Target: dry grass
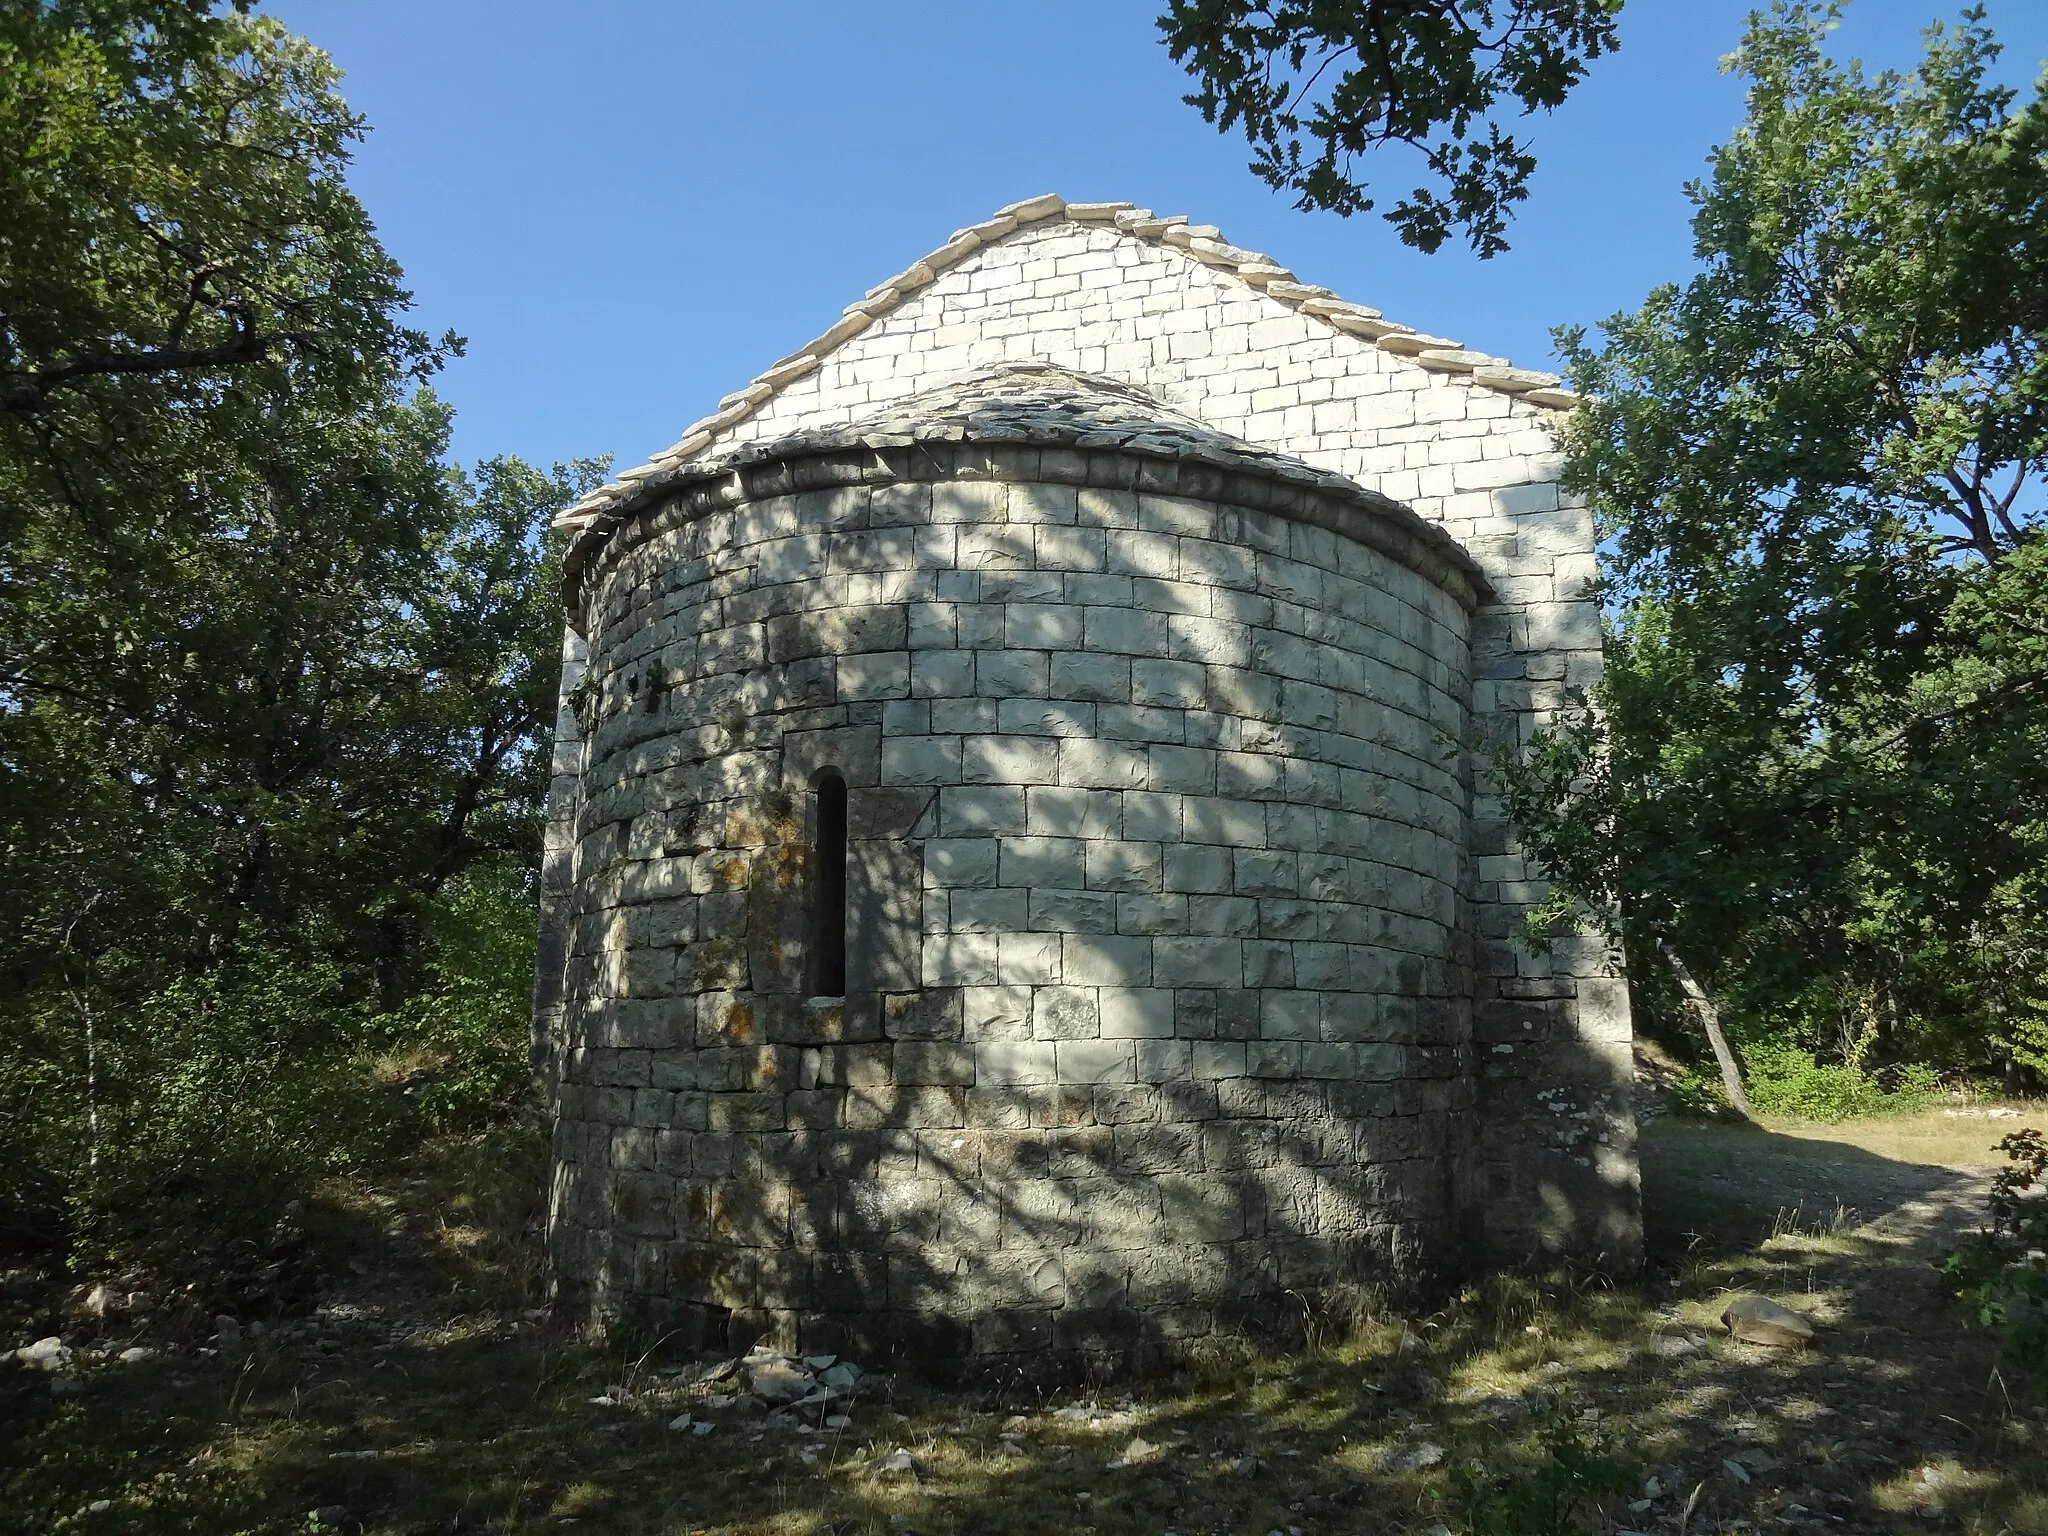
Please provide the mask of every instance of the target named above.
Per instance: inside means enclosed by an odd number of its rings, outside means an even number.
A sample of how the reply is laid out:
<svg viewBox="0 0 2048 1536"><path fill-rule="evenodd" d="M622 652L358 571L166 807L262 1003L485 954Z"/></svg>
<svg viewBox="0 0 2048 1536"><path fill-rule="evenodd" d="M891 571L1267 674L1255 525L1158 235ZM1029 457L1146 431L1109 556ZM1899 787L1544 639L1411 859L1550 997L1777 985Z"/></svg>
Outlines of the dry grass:
<svg viewBox="0 0 2048 1536"><path fill-rule="evenodd" d="M1607 1501L1587 1530L1661 1532L1708 1532L1915 1530L2048 1532L2048 1414L1936 1300L1925 1246L1972 1209L1983 1178L1880 1153L1865 1124L1740 1130L1659 1122L1644 1137L1655 1260L1641 1287L1496 1275L1427 1317L1373 1321L1339 1346L1217 1367L1209 1376L1092 1397L937 1392L899 1375L857 1403L843 1431L802 1435L734 1405L712 1409L683 1374L578 1344L531 1319L533 1149L512 1144L447 1149L392 1187L336 1191L319 1236L339 1262L322 1325L303 1338L274 1330L245 1350L89 1368L66 1394L26 1371L0 1376L0 1529L88 1532L303 1532L314 1507L345 1505L348 1529L384 1533L569 1530L805 1536L898 1533L1416 1532L1465 1528L1446 1473L1474 1458L1500 1474L1541 1465L1532 1407L1559 1398L1589 1444L1614 1436L1633 1493ZM1731 1343L1715 1322L1732 1289L1758 1289L1805 1311L1823 1327L1820 1349L1793 1357ZM1890 1127L1880 1146L1950 1147L1948 1126ZM707 1437L666 1427L685 1410L716 1425ZM884 1475L876 1462L903 1448L916 1472Z"/></svg>
<svg viewBox="0 0 2048 1536"><path fill-rule="evenodd" d="M2029 1127L2048 1132L2048 1107L2037 1104L1975 1104L1950 1110L1941 1108L1912 1114L1890 1115L1826 1124L1769 1116L1761 1118L1764 1128L1777 1134L1843 1145L1907 1164L1963 1167L1995 1165L2002 1161L1995 1144L2010 1132ZM1987 1110L2014 1110L2011 1116L1987 1117Z"/></svg>

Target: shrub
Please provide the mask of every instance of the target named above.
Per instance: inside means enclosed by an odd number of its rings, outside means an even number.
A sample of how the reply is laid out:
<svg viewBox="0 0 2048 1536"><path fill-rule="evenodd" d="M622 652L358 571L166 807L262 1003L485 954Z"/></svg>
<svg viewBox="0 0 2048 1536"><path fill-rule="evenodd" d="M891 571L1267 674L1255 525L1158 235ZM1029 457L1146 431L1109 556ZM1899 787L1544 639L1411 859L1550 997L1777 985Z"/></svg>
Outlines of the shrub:
<svg viewBox="0 0 2048 1536"><path fill-rule="evenodd" d="M1451 1496L1472 1536L1570 1536L1582 1508L1625 1493L1633 1483L1615 1442L1586 1440L1568 1400L1554 1397L1539 1411L1535 1425L1541 1456L1533 1467L1492 1468L1479 1461L1461 1461L1450 1470Z"/></svg>
<svg viewBox="0 0 2048 1536"><path fill-rule="evenodd" d="M1689 1068L1670 1081L1664 1090L1665 1106L1671 1114L1686 1118L1717 1119L1730 1111L1718 1081L1695 1068Z"/></svg>
<svg viewBox="0 0 2048 1536"><path fill-rule="evenodd" d="M1830 1122L1921 1108L1937 1087L1932 1072L1925 1067L1909 1068L1901 1074L1897 1088L1889 1091L1876 1079L1853 1066L1820 1064L1809 1051L1788 1043L1753 1043L1744 1048L1751 1102L1756 1111Z"/></svg>
<svg viewBox="0 0 2048 1536"><path fill-rule="evenodd" d="M232 1247L263 1239L290 1190L375 1153L385 1130L359 1090L370 1054L369 1014L337 967L253 944L227 963L164 980L124 1001L113 986L89 1003L83 991L45 996L8 1021L15 1038L0 1064L0 1117L9 1123L10 1180L39 1184L53 1198L62 1220L45 1237L68 1243L77 1257L191 1261L202 1247Z"/></svg>
<svg viewBox="0 0 2048 1536"><path fill-rule="evenodd" d="M421 1063L407 1090L426 1126L436 1130L475 1128L522 1092L529 1078L529 1027L536 944L536 880L529 870L508 859L472 868L445 890L426 924L424 937L426 985L401 1008L381 1021L393 1048Z"/></svg>
<svg viewBox="0 0 2048 1536"><path fill-rule="evenodd" d="M185 1271L231 1268L230 1255L265 1250L286 1204L332 1173L374 1165L418 1143L422 1131L476 1129L512 1103L527 1083L527 1025L534 946L534 882L510 859L473 867L448 885L425 914L412 994L388 1012L376 1009L368 972L309 945L289 948L257 935L211 966L147 968L115 952L74 986L45 986L0 1005L0 1252L61 1253L92 1270L110 1262Z"/></svg>
<svg viewBox="0 0 2048 1536"><path fill-rule="evenodd" d="M1999 1333L2003 1352L2010 1361L2036 1374L2048 1374L2048 1136L2028 1128L2008 1135L1999 1144L2009 1163L1994 1176L1986 1229L1938 1263L1955 1296L1966 1304L1970 1323Z"/></svg>

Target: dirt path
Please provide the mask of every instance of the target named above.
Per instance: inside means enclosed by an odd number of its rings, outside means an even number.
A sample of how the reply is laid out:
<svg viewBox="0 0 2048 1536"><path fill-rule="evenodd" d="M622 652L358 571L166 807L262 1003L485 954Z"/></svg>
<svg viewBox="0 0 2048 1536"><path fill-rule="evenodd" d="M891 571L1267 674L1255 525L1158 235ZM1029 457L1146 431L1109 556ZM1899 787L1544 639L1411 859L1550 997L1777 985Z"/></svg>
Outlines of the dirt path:
<svg viewBox="0 0 2048 1536"><path fill-rule="evenodd" d="M1942 1166L1882 1156L1853 1140L1853 1129L1833 1128L1833 1137L1808 1129L1798 1136L1769 1129L1662 1123L1647 1128L1641 1145L1647 1203L1652 1224L1663 1228L1704 1217L1719 1240L1738 1244L1785 1229L1851 1231L1926 1248L1950 1243L1982 1221L1992 1170L1987 1163Z"/></svg>
<svg viewBox="0 0 2048 1536"><path fill-rule="evenodd" d="M1997 1139L2011 1124L1956 1126L1923 1118L1923 1123L1741 1128L1669 1122L1647 1126L1642 1144L1646 1207L1656 1285L1675 1293L1662 1311L1702 1346L1679 1357L1649 1440L1690 1455L1673 1458L1726 1506L1733 1472L1717 1479L1708 1448L1740 1442L1749 1449L1729 1455L1750 1472L1744 1492L1805 1479L1805 1490L1777 1492L1772 1522L1792 1527L1823 1513L1829 1525L2029 1532L2048 1530L2048 1443L2042 1410L1998 1368L1985 1337L1960 1328L1958 1312L1943 1300L1933 1262L1983 1221ZM1790 1354L1735 1344L1714 1326L1729 1296L1758 1291L1805 1312L1822 1330L1814 1352Z"/></svg>

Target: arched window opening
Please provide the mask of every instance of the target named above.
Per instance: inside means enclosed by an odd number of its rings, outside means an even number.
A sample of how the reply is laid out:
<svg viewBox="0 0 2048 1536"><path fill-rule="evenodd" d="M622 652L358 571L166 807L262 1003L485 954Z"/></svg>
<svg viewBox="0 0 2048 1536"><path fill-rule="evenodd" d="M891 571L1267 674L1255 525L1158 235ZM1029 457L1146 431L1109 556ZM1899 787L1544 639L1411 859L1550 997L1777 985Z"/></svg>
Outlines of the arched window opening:
<svg viewBox="0 0 2048 1536"><path fill-rule="evenodd" d="M838 998L846 993L846 928L847 786L837 770L826 769L815 780L815 835L813 854L811 949L811 995Z"/></svg>

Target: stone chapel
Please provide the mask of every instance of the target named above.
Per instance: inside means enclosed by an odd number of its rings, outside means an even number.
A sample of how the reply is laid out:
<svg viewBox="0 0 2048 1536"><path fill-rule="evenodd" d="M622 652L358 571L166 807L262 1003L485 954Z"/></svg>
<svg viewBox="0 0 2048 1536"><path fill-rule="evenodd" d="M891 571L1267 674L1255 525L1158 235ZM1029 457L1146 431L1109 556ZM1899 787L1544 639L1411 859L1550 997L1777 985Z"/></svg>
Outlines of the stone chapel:
<svg viewBox="0 0 2048 1536"><path fill-rule="evenodd" d="M727 398L673 448L568 509L567 637L550 813L535 1022L555 1088L548 1250L559 1304L598 1327L661 1328L698 1347L776 1346L949 1370L1144 1370L1226 1329L1286 1336L1309 1309L1362 1288L1416 1292L1482 1264L1551 1255L1627 1271L1641 1250L1626 984L1604 943L1571 937L1534 956L1509 937L1541 890L1486 784L1491 748L1518 741L1602 664L1591 516L1560 488L1557 429L1575 401L1553 378L1386 319L1182 218L1046 195L1005 208L868 292L826 334Z"/></svg>

